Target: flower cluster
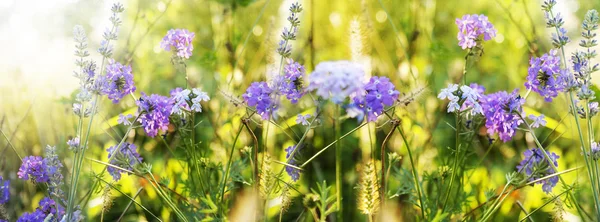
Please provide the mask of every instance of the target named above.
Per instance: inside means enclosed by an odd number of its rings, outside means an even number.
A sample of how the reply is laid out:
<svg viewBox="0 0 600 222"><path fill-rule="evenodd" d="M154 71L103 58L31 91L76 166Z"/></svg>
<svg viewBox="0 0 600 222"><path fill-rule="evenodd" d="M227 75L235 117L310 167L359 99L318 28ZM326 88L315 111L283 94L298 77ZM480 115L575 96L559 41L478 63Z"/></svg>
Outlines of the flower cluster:
<svg viewBox="0 0 600 222"><path fill-rule="evenodd" d="M582 105L577 105L578 101L575 101L577 107L576 109L578 113L579 117L585 119L586 117L587 119L588 113L590 117L597 115L600 110L598 102L590 102L588 103L588 107L589 111L587 112L586 113L586 108Z"/></svg>
<svg viewBox="0 0 600 222"><path fill-rule="evenodd" d="M68 145L70 150L76 152L80 151L79 150L80 143L80 139L79 137L75 137L67 141L67 145Z"/></svg>
<svg viewBox="0 0 600 222"><path fill-rule="evenodd" d="M295 158L297 153L299 152L299 147L298 150L295 150L297 146L295 145L293 146L289 146L289 147L285 149L286 153L286 159L288 159L287 163L291 165L296 165L296 161L297 162ZM286 172L292 179L295 182L299 179L300 175L300 170L296 168L290 166L286 166L285 168Z"/></svg>
<svg viewBox="0 0 600 222"><path fill-rule="evenodd" d="M167 131L169 123L169 118L172 110L173 104L172 100L167 97L154 94L149 96L144 93L143 92L141 98L137 101L139 117L138 120L141 124L147 134L151 137L155 137L158 133L159 130Z"/></svg>
<svg viewBox="0 0 600 222"><path fill-rule="evenodd" d="M47 168L46 161L42 157L38 156L28 156L22 159L22 163L17 174L19 178L25 180L29 180L30 178L34 181L38 183L44 183L49 181L49 174Z"/></svg>
<svg viewBox="0 0 600 222"><path fill-rule="evenodd" d="M561 61L557 53L557 50L553 49L548 53L539 58L531 58L528 70L527 82L525 83L525 87L539 93L547 102L551 102L559 93L565 90L565 72L560 67Z"/></svg>
<svg viewBox="0 0 600 222"><path fill-rule="evenodd" d="M276 110L277 106L275 101L272 97L273 90L269 86L266 82L253 82L251 85L242 96L245 102L251 107L255 107L258 114L265 120L269 119L274 111Z"/></svg>
<svg viewBox="0 0 600 222"><path fill-rule="evenodd" d="M362 107L367 116L367 121L375 121L382 114L384 110L384 106L392 106L397 99L399 95L399 91L396 90L394 85L391 83L387 77L380 77L374 76L370 78L368 83L364 85L364 89L367 95L361 96L357 96L353 98L353 102L359 106L357 107Z"/></svg>
<svg viewBox="0 0 600 222"><path fill-rule="evenodd" d="M484 15L478 15L475 14L471 15L463 15L462 19L456 18L455 22L458 27L459 31L457 37L459 41L459 45L464 49L476 47L477 43L481 41L481 37L483 36L483 40L488 41L495 37L497 32L493 25L489 22L487 17Z"/></svg>
<svg viewBox="0 0 600 222"><path fill-rule="evenodd" d="M517 169L520 173L524 171L528 178L528 181L533 181L555 173L557 172L554 169L550 164L553 164L556 167L558 167L557 159L560 157L555 153L551 153L539 148L532 148L524 152L524 158L517 167ZM545 193L550 193L559 180L558 176L554 176L536 183L543 184L542 189ZM546 152L552 161L551 163L546 159L543 152Z"/></svg>
<svg viewBox="0 0 600 222"><path fill-rule="evenodd" d="M202 107L200 102L205 101L211 100L207 93L200 90L201 89L194 88L193 90L177 88L170 91L171 98L174 102L171 113L176 114L182 115L184 110L187 111L202 112Z"/></svg>
<svg viewBox="0 0 600 222"><path fill-rule="evenodd" d="M442 90L438 95L438 99L447 99L450 101L448 104L447 112L451 113L452 112L462 111L469 110L468 114L473 115L479 114L483 114L483 110L480 104L480 99L482 98L482 94L486 89L476 84L472 84L469 86L463 85L459 87L457 84L449 84L447 88L442 89Z"/></svg>
<svg viewBox="0 0 600 222"><path fill-rule="evenodd" d="M0 204L5 204L8 202L10 194L9 192L10 190L10 186L9 188L10 183L9 180L4 180L2 176L0 176Z"/></svg>
<svg viewBox="0 0 600 222"><path fill-rule="evenodd" d="M110 147L107 149L108 153L108 158L111 159L110 164L133 172L133 166L142 162L143 158L138 153L134 144L130 144L125 141L118 149L116 145ZM124 171L115 167L109 166L107 170L112 177L116 181L120 180L121 175Z"/></svg>
<svg viewBox="0 0 600 222"><path fill-rule="evenodd" d="M287 99L291 101L292 104L296 104L300 98L304 95L304 91L303 87L302 82L305 72L305 68L300 64L290 59L289 59L287 64L284 68L284 75L276 77L275 83L278 93L285 95Z"/></svg>
<svg viewBox="0 0 600 222"><path fill-rule="evenodd" d="M364 70L360 64L347 61L335 61L331 62L323 62L318 64L310 76L308 90L311 91L315 90L317 95L325 99L331 99L332 102L339 104L350 98L360 95L364 92L364 84L363 79L365 78L365 74Z"/></svg>
<svg viewBox="0 0 600 222"><path fill-rule="evenodd" d="M167 32L167 34L160 43L162 48L167 51L175 50L176 56L182 59L184 58L187 59L192 55L193 47L192 42L196 34L185 29L172 29Z"/></svg>
<svg viewBox="0 0 600 222"><path fill-rule="evenodd" d="M102 93L104 94L115 103L117 103L125 96L131 93L135 92L136 88L134 85L132 70L131 66L127 65L127 66L122 65L122 64L111 59L106 67L106 76L102 77L103 84L102 89Z"/></svg>
<svg viewBox="0 0 600 222"><path fill-rule="evenodd" d="M65 210L63 206L57 203L49 197L44 197L39 203L39 205L34 212L29 213L25 213L18 218L17 222L34 222L47 221L46 218L50 216L51 221L57 221L57 218L61 218L65 214Z"/></svg>
<svg viewBox="0 0 600 222"><path fill-rule="evenodd" d="M515 90L510 94L505 91L502 91L495 93L482 96L480 101L486 121L485 125L488 130L486 131L491 135L497 133L500 139L505 142L510 140L514 135L518 127L523 121L520 117L523 112L522 107L525 101L518 93L518 90Z"/></svg>
<svg viewBox="0 0 600 222"><path fill-rule="evenodd" d="M45 162L47 174L49 179L47 183L48 185L49 192L52 196L57 197L64 198L64 194L61 188L64 183L63 180L63 176L61 172L63 165L60 161L56 152L56 147L50 146L48 145L45 149L45 158L42 160Z"/></svg>

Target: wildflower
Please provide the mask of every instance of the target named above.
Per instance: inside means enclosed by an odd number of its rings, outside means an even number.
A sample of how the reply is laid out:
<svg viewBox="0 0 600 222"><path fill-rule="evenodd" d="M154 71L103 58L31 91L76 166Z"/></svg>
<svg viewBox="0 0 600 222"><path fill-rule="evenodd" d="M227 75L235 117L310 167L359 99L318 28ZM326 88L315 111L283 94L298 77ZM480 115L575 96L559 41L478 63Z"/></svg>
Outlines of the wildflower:
<svg viewBox="0 0 600 222"><path fill-rule="evenodd" d="M75 137L67 141L67 145L68 145L70 150L76 152L78 151L80 143L80 139L79 137Z"/></svg>
<svg viewBox="0 0 600 222"><path fill-rule="evenodd" d="M357 122L362 122L365 113L362 107L363 105L360 100L355 101L357 102L353 102L349 104L344 107L346 111L346 115L350 118L355 118L359 121Z"/></svg>
<svg viewBox="0 0 600 222"><path fill-rule="evenodd" d="M108 96L114 103L118 103L123 97L135 91L136 87L134 86L132 70L130 65L125 66L111 59L106 67L106 76L103 78L104 82L102 88L102 93Z"/></svg>
<svg viewBox="0 0 600 222"><path fill-rule="evenodd" d="M529 179L529 181L533 181L555 173L554 167L558 167L557 159L560 157L555 153L546 152L552 161L551 163L546 159L544 154L545 150L538 148L532 148L524 152L524 158L517 167L517 170L520 172L524 171ZM543 184L542 189L545 193L550 193L559 180L558 176L554 176L536 183ZM553 168L550 164L554 164Z"/></svg>
<svg viewBox="0 0 600 222"><path fill-rule="evenodd" d="M271 95L273 91L266 82L253 82L251 85L242 96L245 102L251 107L255 107L258 114L265 120L269 119L276 108L277 107Z"/></svg>
<svg viewBox="0 0 600 222"><path fill-rule="evenodd" d="M55 221L57 217L58 218L62 218L65 214L65 210L63 206L57 203L52 199L48 197L44 197L39 203L39 205L34 212L30 213L25 213L20 217L18 218L17 222L35 222L46 221L47 218L50 217L51 221Z"/></svg>
<svg viewBox="0 0 600 222"><path fill-rule="evenodd" d="M438 96L439 99L446 99L446 98L452 101L458 99L456 95L453 94L458 90L458 85L456 84L449 84L447 88L442 89Z"/></svg>
<svg viewBox="0 0 600 222"><path fill-rule="evenodd" d="M535 115L529 115L528 118L534 121L531 123L531 127L534 128L538 128L541 124L541 126L545 126L547 122L546 123L545 117L542 113L541 115L536 117Z"/></svg>
<svg viewBox="0 0 600 222"><path fill-rule="evenodd" d="M133 118L133 116L132 114L122 115L124 114L119 114L119 118L118 116L117 122L118 124L122 124L126 126L128 126L132 124L132 123L129 119Z"/></svg>
<svg viewBox="0 0 600 222"><path fill-rule="evenodd" d="M284 75L278 78L275 82L276 88L278 89L278 93L285 95L287 99L291 101L292 104L296 104L299 99L304 95L304 90L302 85L302 81L305 73L305 67L289 58L288 63L284 68Z"/></svg>
<svg viewBox="0 0 600 222"><path fill-rule="evenodd" d="M592 142L591 145L591 150L589 154L592 158L594 160L596 160L600 159L600 145L596 142Z"/></svg>
<svg viewBox="0 0 600 222"><path fill-rule="evenodd" d="M296 149L297 145L292 146L289 146L289 147L285 149L286 153L286 158L288 159L287 163L290 165L296 165L296 161L297 162L295 158L297 153L299 152L299 147L297 151ZM300 175L300 170L296 168L290 166L286 166L285 168L286 172L292 179L295 182L299 179Z"/></svg>
<svg viewBox="0 0 600 222"><path fill-rule="evenodd" d="M83 117L87 117L91 114L91 110L88 108L87 108L82 112L82 105L79 103L74 103L73 106L73 113L77 116Z"/></svg>
<svg viewBox="0 0 600 222"><path fill-rule="evenodd" d="M34 181L38 183L44 183L49 181L49 177L46 163L41 156L28 156L22 159L22 163L17 174L19 178L25 180L29 180L30 178Z"/></svg>
<svg viewBox="0 0 600 222"><path fill-rule="evenodd" d="M322 97L324 99L331 99L332 102L339 104L343 102L347 99L361 94L364 90L364 85L363 81L365 74L361 65L359 64L347 61L336 61L332 62L323 62L317 65L310 77L309 82L308 91L312 91L315 90L317 95Z"/></svg>
<svg viewBox="0 0 600 222"><path fill-rule="evenodd" d="M63 165L60 161L56 152L56 147L47 145L45 149L45 157L43 160L47 168L46 169L49 180L47 181L49 192L52 196L57 197L63 198L64 194L61 188L63 184L63 176L61 172Z"/></svg>
<svg viewBox="0 0 600 222"><path fill-rule="evenodd" d="M311 116L310 114L302 115L303 114L298 114L297 117L296 122L297 124L301 124L305 126L310 125L310 122L308 120Z"/></svg>
<svg viewBox="0 0 600 222"><path fill-rule="evenodd" d="M488 134L492 135L496 133L498 134L501 140L505 142L510 140L514 135L517 128L523 121L519 115L523 113L522 106L524 104L525 100L518 95L518 90L514 90L510 95L505 91L484 95L480 101L486 121L485 125L487 129Z"/></svg>
<svg viewBox="0 0 600 222"><path fill-rule="evenodd" d="M457 37L459 41L459 45L463 49L472 48L476 46L478 42L481 42L481 39L488 41L495 37L497 31L485 15L478 15L474 14L472 15L463 15L462 19L456 18L455 22L458 27L459 31Z"/></svg>
<svg viewBox="0 0 600 222"><path fill-rule="evenodd" d="M174 50L176 56L183 59L183 58L188 59L192 55L193 47L192 42L196 34L185 29L172 29L167 32L167 34L161 42L161 46L164 50L169 51Z"/></svg>
<svg viewBox="0 0 600 222"><path fill-rule="evenodd" d="M145 131L150 137L154 137L158 134L158 130L166 131L168 129L169 121L169 116L170 116L173 104L170 98L162 96L155 94L148 96L143 92L141 98L137 101L139 117L138 120L141 124Z"/></svg>
<svg viewBox="0 0 600 222"><path fill-rule="evenodd" d="M447 99L449 100L447 112L450 113L458 111L462 111L469 110L468 114L472 115L481 114L483 113L483 111L479 101L482 97L482 93L486 89L476 84L472 84L469 86L463 85L459 87L458 85L454 84L449 84L447 88L442 89L442 90L438 95L438 99Z"/></svg>
<svg viewBox="0 0 600 222"><path fill-rule="evenodd" d="M10 186L9 188L10 183L9 180L4 180L2 176L0 176L0 204L5 204L8 202L10 195Z"/></svg>
<svg viewBox="0 0 600 222"><path fill-rule="evenodd" d="M207 93L202 91L199 89L195 88L191 90L187 89L176 88L171 91L171 98L174 102L174 104L171 113L174 114L179 114L179 115L183 114L183 110L198 112L202 112L202 107L200 102L205 101L211 100ZM190 103L192 104L190 108Z"/></svg>
<svg viewBox="0 0 600 222"><path fill-rule="evenodd" d="M548 103L559 94L557 93L564 91L566 85L563 73L560 68L561 61L557 53L557 50L553 49L548 53L539 58L532 58L530 61L530 66L528 70L527 82L525 83L525 87L539 93Z"/></svg>
<svg viewBox="0 0 600 222"><path fill-rule="evenodd" d="M117 149L117 146L112 146L107 149L108 153L108 158L111 159L110 164L133 172L133 166L142 162L143 158L140 156L136 150L136 145L125 142ZM120 181L121 175L124 171L111 166L109 166L108 171L115 181ZM114 155L116 157L111 157Z"/></svg>
<svg viewBox="0 0 600 222"><path fill-rule="evenodd" d="M193 89L192 90L192 97L191 101L192 103L191 110L197 112L202 112L202 107L200 103L200 102L204 101L208 101L211 99L210 98L207 93L200 90L200 89L195 88Z"/></svg>
<svg viewBox="0 0 600 222"><path fill-rule="evenodd" d="M599 110L598 102L589 102L588 104L589 112L589 116L592 117L598 114ZM581 118L585 119L587 116L585 107L577 105L577 111L580 117ZM577 101L574 102L577 103Z"/></svg>
<svg viewBox="0 0 600 222"><path fill-rule="evenodd" d="M367 121L374 121L382 114L384 110L384 106L392 106L397 99L398 99L399 93L395 88L395 86L391 83L387 77L381 77L373 76L369 81L364 87L366 94L365 96L358 96L354 97L354 102L358 104L363 107L367 116Z"/></svg>

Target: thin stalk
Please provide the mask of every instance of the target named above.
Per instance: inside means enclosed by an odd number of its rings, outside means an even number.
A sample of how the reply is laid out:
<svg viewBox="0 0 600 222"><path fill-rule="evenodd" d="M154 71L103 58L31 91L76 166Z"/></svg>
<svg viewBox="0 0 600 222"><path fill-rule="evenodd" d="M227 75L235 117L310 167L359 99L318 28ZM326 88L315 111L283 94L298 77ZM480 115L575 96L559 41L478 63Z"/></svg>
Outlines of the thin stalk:
<svg viewBox="0 0 600 222"><path fill-rule="evenodd" d="M337 221L343 221L343 217L342 196L342 178L341 171L342 173L341 152L341 148L339 142L335 144L335 152L336 157L335 161L336 171L336 198L338 210L337 215ZM335 113L334 125L335 137L338 142L340 139L340 133L341 129L340 124L340 106L336 104Z"/></svg>
<svg viewBox="0 0 600 222"><path fill-rule="evenodd" d="M386 173L385 160L386 148L386 144L389 138L390 138L394 131L394 129L399 123L398 121L394 121L393 125L390 131L386 136L383 141L381 147L381 192L380 190L381 208L379 209L384 209L385 202L386 186ZM391 159L390 161L390 168L391 166ZM388 171L389 173L389 169L388 167Z"/></svg>
<svg viewBox="0 0 600 222"><path fill-rule="evenodd" d="M453 185L454 179L456 176L457 166L459 157L460 147L460 135L459 130L460 118L458 113L455 113L455 120L456 124L455 131L455 147L456 147L454 163L453 165L452 172L448 188L447 189L446 194L442 208L442 213L443 213L446 207L449 196Z"/></svg>
<svg viewBox="0 0 600 222"><path fill-rule="evenodd" d="M425 221L429 220L426 216L425 212L425 208L422 195L421 190L420 184L418 180L418 174L415 167L410 146L403 131L400 126L396 126L396 128L399 132L406 146L409 157L410 165L411 163L413 177L418 196L421 209L421 214Z"/></svg>
<svg viewBox="0 0 600 222"><path fill-rule="evenodd" d="M230 168L231 168L233 155L235 148L235 146L243 128L243 125L240 125L240 129L239 129L235 138L229 155L226 171L225 175L223 179L221 192L220 199L222 203L224 200L224 198L225 188L227 184L227 180L229 176Z"/></svg>
<svg viewBox="0 0 600 222"><path fill-rule="evenodd" d="M500 195L494 201L488 211L485 212L481 220L479 221L487 221L487 220L495 211L497 207L497 205L501 205L501 204L506 196L511 192L515 190L513 189L506 194L507 195L502 195L506 190L510 184L511 181L507 181L507 182L500 193ZM502 200L499 202L497 201Z"/></svg>

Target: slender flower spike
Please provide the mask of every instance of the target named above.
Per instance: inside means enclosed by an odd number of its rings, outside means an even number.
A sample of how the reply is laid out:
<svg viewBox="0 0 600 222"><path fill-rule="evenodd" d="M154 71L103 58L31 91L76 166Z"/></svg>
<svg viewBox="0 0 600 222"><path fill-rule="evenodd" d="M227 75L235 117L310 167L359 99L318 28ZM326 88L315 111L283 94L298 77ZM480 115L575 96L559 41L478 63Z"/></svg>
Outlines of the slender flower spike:
<svg viewBox="0 0 600 222"><path fill-rule="evenodd" d="M596 161L600 159L600 145L596 142L592 142L591 146L591 150L590 154L594 161L595 159Z"/></svg>
<svg viewBox="0 0 600 222"><path fill-rule="evenodd" d="M310 76L309 81L308 91L316 91L316 94L326 100L331 99L331 101L337 104L341 104L345 100L362 94L364 90L364 84L362 80L365 78L365 74L364 70L360 64L347 61L335 61L331 62L323 62L318 64L313 72Z"/></svg>
<svg viewBox="0 0 600 222"><path fill-rule="evenodd" d="M161 46L164 50L169 51L174 50L176 57L188 59L192 55L193 47L192 42L196 34L185 29L172 29L167 32L167 34L161 42Z"/></svg>
<svg viewBox="0 0 600 222"><path fill-rule="evenodd" d="M113 146L107 149L108 153L108 158L111 159L110 164L131 171L133 171L133 166L134 166L142 162L143 158L138 153L134 144L130 144L125 142L117 150L117 146ZM116 181L120 180L121 175L124 171L115 167L109 166L107 170L112 177ZM112 156L116 156L113 158Z"/></svg>
<svg viewBox="0 0 600 222"><path fill-rule="evenodd" d="M299 147L295 152L293 156L292 155L292 154L296 148L296 145L292 146L289 146L289 147L285 149L286 153L286 157L288 160L288 162L287 163L291 165L296 165L297 160L295 159L296 155L299 151ZM290 166L286 166L285 168L286 172L292 179L295 182L299 179L300 175L300 170Z"/></svg>
<svg viewBox="0 0 600 222"><path fill-rule="evenodd" d="M272 97L272 93L273 91L266 82L253 82L251 85L242 96L247 105L251 107L255 107L257 112L261 116L263 120L267 120L271 117L273 112L277 109L276 103Z"/></svg>
<svg viewBox="0 0 600 222"><path fill-rule="evenodd" d="M555 153L546 152L552 161L552 163L547 161L544 154L545 150L538 148L532 148L524 152L524 158L517 167L518 172L523 172L529 177L528 181L533 181L547 176L556 173L554 169L550 164L552 164L556 167L558 167L557 159L560 157ZM542 189L545 193L550 193L559 180L558 176L554 176L547 179L537 182L537 184L543 184Z"/></svg>
<svg viewBox="0 0 600 222"><path fill-rule="evenodd" d="M525 83L525 87L539 93L547 102L551 102L559 93L564 91L566 86L566 76L563 75L566 73L561 70L560 65L561 61L559 56L557 50L553 49L548 53L539 58L532 58L530 61L530 66L528 70L527 82Z"/></svg>
<svg viewBox="0 0 600 222"><path fill-rule="evenodd" d="M534 128L538 128L541 124L541 126L545 126L547 122L546 123L545 117L542 113L541 115L536 117L535 115L529 115L528 118L534 121L531 123L531 127Z"/></svg>
<svg viewBox="0 0 600 222"><path fill-rule="evenodd" d="M455 22L458 27L459 31L457 37L459 41L458 45L462 47L462 49L472 48L476 46L481 40L488 41L495 37L497 31L485 15L478 15L474 14L472 15L464 15L461 19L457 18Z"/></svg>
<svg viewBox="0 0 600 222"><path fill-rule="evenodd" d="M8 202L10 195L10 188L9 186L10 184L9 180L4 180L2 176L0 176L0 204L5 204Z"/></svg>
<svg viewBox="0 0 600 222"><path fill-rule="evenodd" d="M173 105L173 103L171 99L167 97L154 94L149 96L144 93L143 92L141 98L137 101L139 117L138 120L146 132L150 137L155 137L158 133L159 130L165 131L168 130L169 120Z"/></svg>
<svg viewBox="0 0 600 222"><path fill-rule="evenodd" d="M519 115L523 114L522 105L524 104L525 100L518 95L518 90L515 90L510 94L504 91L486 95L484 95L480 101L486 121L485 125L487 129L488 134L492 135L497 133L502 141L509 141L514 135L518 127L523 121Z"/></svg>
<svg viewBox="0 0 600 222"><path fill-rule="evenodd" d="M17 174L20 179L27 180L31 179L38 183L44 183L49 181L49 177L46 163L41 156L28 156L22 159L22 163Z"/></svg>
<svg viewBox="0 0 600 222"><path fill-rule="evenodd" d="M80 138L78 137L74 137L76 138L73 138L67 141L67 145L68 145L70 150L76 152L79 150L80 142Z"/></svg>
<svg viewBox="0 0 600 222"><path fill-rule="evenodd" d="M133 76L131 66L125 66L111 59L106 67L106 75L103 79L105 84L102 87L102 93L108 96L114 103L118 103L123 97L131 93L135 92L136 88L133 81Z"/></svg>
<svg viewBox="0 0 600 222"><path fill-rule="evenodd" d="M305 126L311 125L310 124L310 123L308 119L312 116L309 114L304 115L298 114L296 121L297 124L301 124Z"/></svg>

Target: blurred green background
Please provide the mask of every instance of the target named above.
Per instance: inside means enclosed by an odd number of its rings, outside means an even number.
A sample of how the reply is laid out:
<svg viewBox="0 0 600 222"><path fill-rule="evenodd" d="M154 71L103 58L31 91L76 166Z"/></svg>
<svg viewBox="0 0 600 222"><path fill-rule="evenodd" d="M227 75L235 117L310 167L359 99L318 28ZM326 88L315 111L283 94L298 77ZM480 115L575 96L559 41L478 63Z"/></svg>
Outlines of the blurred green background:
<svg viewBox="0 0 600 222"><path fill-rule="evenodd" d="M465 14L486 14L499 32L495 39L484 44L484 55L468 69L467 80L485 86L487 92L519 88L523 95L529 57L546 53L551 48L540 1L530 0L422 0L350 0L321 1L304 0L298 39L293 42L292 58L304 65L309 73L319 62L333 60L353 60L366 66L370 75L387 76L404 94L424 90L407 107L397 110L413 150L420 175L435 171L448 163L449 148L455 143L452 131L453 117L444 112L445 106L436 97L437 93L449 83L456 83L461 76L466 52L457 45L455 19ZM178 74L170 61L170 55L159 47L160 40L170 28L184 28L196 33L193 55L186 64L191 85L207 91L212 99L204 108L198 134L206 148L212 150L212 161L227 161L226 150L230 149L244 109L235 106L226 95L240 96L252 81L267 81L278 67L279 57L275 51L281 30L287 25L288 7L294 1L268 0L176 0L170 1L132 0L123 2L126 9L115 50L115 60L132 65L138 96L143 92L167 95L172 88L185 86L185 77ZM96 59L101 33L109 26L108 17L111 1L80 1L66 0L50 4L39 1L6 1L0 4L0 39L7 45L0 55L0 128L4 134L0 141L0 175L11 180L11 196L7 211L13 219L24 212L33 210L45 193L40 188L16 177L20 163L6 141L10 140L20 155L41 155L46 144L56 145L68 170L72 165L72 155L64 143L76 133L76 116L71 115L71 105L78 82L72 75L75 57L71 32L74 25L81 24L87 30L92 54ZM482 202L486 190L501 189L505 182L505 174L513 170L521 159L523 150L534 146L532 138L520 132L508 143L497 143L490 147L482 128L479 146L475 146L469 162L477 163L488 149L492 149L479 168L473 169L465 189L474 195L469 204L472 208ZM538 95L531 95L526 104L526 113L540 112L552 119L546 128L536 131L540 138L558 139L549 149L560 155L559 170L582 166L580 150L572 134L571 116L558 123L569 112L563 96L551 103L545 103ZM137 145L145 161L153 164L155 175L171 179L170 188L185 193L183 181L188 178L177 156L173 158L160 140L148 138L140 129L130 133L127 140ZM88 154L89 158L107 161L106 148L116 144L126 130L115 123L119 113L136 111L135 101L129 98L116 105L106 100L101 105ZM390 128L371 125L343 142L344 152L345 207L352 209L357 179L357 165L370 147L369 133L376 136L375 147L379 146ZM567 49L568 54L576 49L579 36L581 19L587 10L600 7L600 1L578 0L563 0L556 6L565 19L572 42ZM539 207L547 196L536 186L522 189L506 200L496 219L512 221L525 215L514 203L518 200L529 210ZM333 149L312 163L303 175L300 190L306 192L324 178L333 185ZM164 219L173 218L152 189L144 189L136 199ZM292 144L282 132L273 129L268 136L268 148L271 155L282 160L285 156L283 149ZM334 134L329 128L318 128L308 136L309 155L329 143ZM593 202L586 187L587 179L584 170L564 175L568 181L580 181L579 199L588 210ZM131 197L148 183L127 175L116 186ZM113 190L113 206L103 219L116 220L130 200ZM388 147L403 156L401 168L409 169L405 146L399 135L393 134ZM90 220L98 220L103 198L96 194L85 209ZM293 117L298 111L314 112L310 103L302 103L292 108L281 108L281 120ZM152 220L139 206L132 206L126 214L125 221ZM398 204L395 215L413 214L412 206L401 196L392 200ZM283 220L293 220L302 212L301 199L297 199ZM252 138L244 131L236 148L252 145ZM553 206L547 206L533 217L542 221L548 218ZM87 160L84 164L87 172L102 170L102 166ZM359 124L350 120L344 122L342 132L350 131ZM81 182L84 189L90 185L85 174ZM405 181L393 181L390 186L401 187ZM293 130L300 132L294 121L290 119ZM169 142L176 143L177 137L170 138ZM185 155L176 150L175 155Z"/></svg>

